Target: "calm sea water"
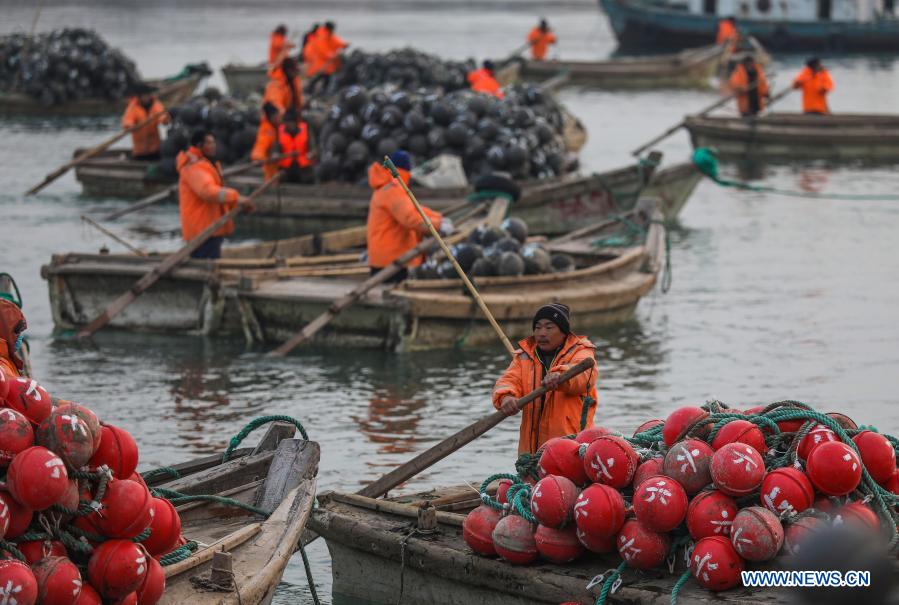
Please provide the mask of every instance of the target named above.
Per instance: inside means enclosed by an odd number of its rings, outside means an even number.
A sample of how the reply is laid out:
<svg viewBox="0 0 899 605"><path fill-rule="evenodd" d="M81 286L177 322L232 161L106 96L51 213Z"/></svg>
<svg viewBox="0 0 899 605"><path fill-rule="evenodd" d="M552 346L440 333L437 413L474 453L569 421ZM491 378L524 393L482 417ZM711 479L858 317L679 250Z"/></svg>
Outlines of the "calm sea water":
<svg viewBox="0 0 899 605"><path fill-rule="evenodd" d="M45 283L38 273L53 253L117 246L80 223L78 215L121 207L119 202L83 199L71 174L31 199L20 194L69 157L73 149L100 141L117 129L115 119L68 121L0 119L0 269L13 273L23 289L36 376L55 394L87 403L105 419L133 431L140 443L143 469L218 450L252 417L281 412L301 419L322 448L320 487L353 490L489 411L490 386L507 361L500 346L472 352L441 352L403 356L306 350L281 362L269 360L235 342L104 333L89 344L54 338ZM789 397L845 413L890 433L899 431L895 376L899 360L899 256L896 252L899 202L868 202L794 198L729 190L703 182L685 209L673 237L674 285L669 293L654 292L641 302L634 321L590 335L599 344L601 423L624 430L683 405L716 398L742 407ZM256 62L265 56L268 31L281 20L298 31L313 20L336 19L340 34L362 48L381 50L408 45L450 57L501 57L518 46L546 3L510 2L504 4L395 2L379 8L372 3L203 2L49 2L41 13L40 28L90 26L135 59L145 77L173 73L186 63L206 59L215 69L230 61ZM714 99L714 91L619 93L566 90L561 97L588 127L590 138L581 160L590 171L628 164L628 151ZM895 58L826 58L836 82L832 110L889 112L899 94ZM811 166L762 168L764 183L784 189L840 194L895 194L897 177L891 168L864 170ZM455 483L510 469L515 456L516 423L510 421L415 479L412 488ZM592 3L554 6L550 19L561 38L560 57L608 57L615 45L606 20ZM177 218L173 208L160 208L115 224L117 230L146 248L173 249ZM33 16L33 2L0 0L0 33L28 28ZM294 560L277 597L285 604L309 599L300 561ZM330 602L330 568L326 546L319 540L310 550L319 593ZM775 61L775 89L785 85L802 63L802 56ZM661 146L670 162L688 158L690 147L683 133ZM781 110L798 110L798 96L782 100Z"/></svg>

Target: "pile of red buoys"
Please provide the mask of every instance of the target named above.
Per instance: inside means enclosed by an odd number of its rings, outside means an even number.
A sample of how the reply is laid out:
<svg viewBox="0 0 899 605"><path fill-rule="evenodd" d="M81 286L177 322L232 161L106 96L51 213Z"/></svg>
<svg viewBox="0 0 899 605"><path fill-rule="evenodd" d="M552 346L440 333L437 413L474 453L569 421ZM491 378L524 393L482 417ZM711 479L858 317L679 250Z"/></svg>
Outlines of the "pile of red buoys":
<svg viewBox="0 0 899 605"><path fill-rule="evenodd" d="M180 518L171 502L153 496L136 470L139 454L135 440L126 430L101 422L89 408L72 402L54 399L34 379L3 375L6 392L0 403L0 469L5 469L5 482L0 488L0 539L7 545L0 548L0 602L21 605L84 605L108 602L151 605L159 601L165 589L165 577L159 559L178 548L182 542Z"/></svg>
<svg viewBox="0 0 899 605"><path fill-rule="evenodd" d="M641 424L631 438L602 427L593 427L573 436L552 439L518 468L524 475L503 475L501 495L494 499L488 490L498 475L490 478L481 486L482 505L470 513L463 524L463 537L474 551L484 556L499 556L514 565L528 564L539 559L563 565L589 553L616 553L627 568L651 569L673 561L690 561L685 571L711 592L740 586L743 569L764 568L773 558L797 555L804 540L829 527L845 524L890 537L897 531L889 510L899 502L899 473L896 462L897 440L856 424L842 413L822 414L797 401L740 411L714 402L702 407L683 407L672 412L666 420L652 420ZM674 559L679 548L689 554Z"/></svg>

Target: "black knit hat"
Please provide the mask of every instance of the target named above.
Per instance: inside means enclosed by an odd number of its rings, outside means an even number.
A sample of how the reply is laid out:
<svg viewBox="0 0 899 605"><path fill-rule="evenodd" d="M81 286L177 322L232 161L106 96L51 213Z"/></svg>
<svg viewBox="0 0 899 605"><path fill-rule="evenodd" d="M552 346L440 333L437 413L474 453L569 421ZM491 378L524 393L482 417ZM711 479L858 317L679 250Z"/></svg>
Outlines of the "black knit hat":
<svg viewBox="0 0 899 605"><path fill-rule="evenodd" d="M570 333L570 309L567 305L560 303L551 303L541 307L536 313L533 319L532 325L532 329L536 328L537 322L542 319L548 319L554 323L565 333Z"/></svg>

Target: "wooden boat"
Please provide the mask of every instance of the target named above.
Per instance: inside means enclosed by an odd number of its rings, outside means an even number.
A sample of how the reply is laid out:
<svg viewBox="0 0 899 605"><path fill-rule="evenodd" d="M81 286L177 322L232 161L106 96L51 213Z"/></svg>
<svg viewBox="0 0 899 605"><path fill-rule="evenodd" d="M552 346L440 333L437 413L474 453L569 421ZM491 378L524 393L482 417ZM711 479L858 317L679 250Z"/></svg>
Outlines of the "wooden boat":
<svg viewBox="0 0 899 605"><path fill-rule="evenodd" d="M200 543L200 548L183 561L165 567L166 591L160 603L164 605L201 605L226 604L259 605L269 603L309 517L314 501L320 451L317 443L292 437L296 429L292 424L278 423L271 426L257 447L237 450L228 462L223 463L221 454L173 466L181 477L173 480L151 479L147 481L149 487L170 489L184 494L225 496L270 512L267 519L244 509L212 502L192 502L178 506L184 538ZM230 565L233 575L229 588L209 590L214 585L222 585L222 578L212 577L211 568Z"/></svg>
<svg viewBox="0 0 899 605"><path fill-rule="evenodd" d="M839 162L899 162L899 115L865 115L859 114L817 115L773 113L750 119L730 117L709 117L691 116L686 118L685 123L695 147L712 147L724 158L755 158L769 160L805 160L818 159Z"/></svg>
<svg viewBox="0 0 899 605"><path fill-rule="evenodd" d="M537 564L526 566L513 566L499 559L480 556L469 549L462 538L462 525L466 513L480 505L478 494L467 485L380 499L334 492L318 494L319 507L310 516L309 527L326 540L331 556L334 598L348 600L361 599L370 604L433 605L528 605L570 603L594 605L602 589L602 583L591 582L598 575L618 567L621 561L617 554L603 555L588 554L567 565ZM625 568L622 585L607 602L649 605L670 605L671 589L686 567L680 551L673 574L663 570L639 571ZM784 605L792 602L790 593L781 589L735 589L712 594L691 580L681 589L677 601L679 605ZM436 530L418 520L420 510L435 511Z"/></svg>
<svg viewBox="0 0 899 605"><path fill-rule="evenodd" d="M119 114L123 112L127 104L127 99L112 100L87 98L47 107L42 105L24 93L0 92L0 114L32 115L45 117L60 116L68 117ZM205 77L203 73L192 73L176 79L167 79L147 80L148 83L158 88L156 95L166 107L179 104L189 99Z"/></svg>
<svg viewBox="0 0 899 605"><path fill-rule="evenodd" d="M707 88L710 80L717 72L725 53L724 48L712 45L671 54L616 58L600 61L539 61L523 59L510 64L498 73L500 83L509 83L517 80L534 81L543 81L560 73L566 73L568 77L567 84L608 89L645 89L685 87Z"/></svg>
<svg viewBox="0 0 899 605"><path fill-rule="evenodd" d="M229 63L221 68L222 73L228 88L229 94L235 97L244 98L254 93L261 94L264 90L268 80L268 66L263 63L253 65L243 64L235 64Z"/></svg>
<svg viewBox="0 0 899 605"><path fill-rule="evenodd" d="M641 194L662 199L665 220L674 220L702 177L690 162L657 170L651 162L634 164L625 168L587 175L572 175L553 180L523 183L523 197L512 207L512 214L524 218L535 233L551 235L564 233L615 210L629 210ZM292 234L321 232L362 224L366 219L370 194L368 187L342 183L316 185L280 184L257 200L258 211L252 216L242 216L237 220L244 225L270 230L274 227ZM112 197L130 199L145 197L171 185L170 181L148 175L148 164L129 160L127 150L110 150L79 165L74 169L84 195L97 198ZM469 188L430 189L415 187L417 194L423 202L440 211L455 204L472 192ZM247 194L261 184L261 174L249 174L228 179L227 184Z"/></svg>
<svg viewBox="0 0 899 605"><path fill-rule="evenodd" d="M220 261L188 261L156 284L110 323L110 327L136 331L162 331L238 337L242 335L250 342L281 343L368 277L369 269L360 259L367 237L363 226L340 231L225 249ZM476 281L482 296L508 334L527 334L534 309L547 302L564 300L585 328L629 319L641 297L652 289L664 260L664 230L656 201L650 208L644 202L627 216L645 229L645 238L623 247L594 247L594 241L619 231L621 221L611 218L547 242L549 250L573 255L577 267L571 272L513 277L481 277ZM378 286L316 335L316 342L330 345L377 348L399 351L494 344L495 335L457 279L407 280L399 285ZM56 328L69 329L86 324L141 276L155 268L164 256L155 253L147 257L75 253L55 256L41 270L49 285L51 307ZM460 238L475 227L476 220L460 223Z"/></svg>

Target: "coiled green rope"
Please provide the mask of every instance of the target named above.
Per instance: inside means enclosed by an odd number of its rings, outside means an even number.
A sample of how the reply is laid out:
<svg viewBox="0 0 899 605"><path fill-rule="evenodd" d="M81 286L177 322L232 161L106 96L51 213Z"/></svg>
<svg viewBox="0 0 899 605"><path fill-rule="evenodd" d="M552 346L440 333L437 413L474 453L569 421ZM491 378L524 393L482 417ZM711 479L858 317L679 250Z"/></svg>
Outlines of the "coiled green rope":
<svg viewBox="0 0 899 605"><path fill-rule="evenodd" d="M488 495L487 491L489 485L495 481L502 479L507 479L511 481L513 485L521 482L518 476L507 473L499 473L490 476L482 482L479 492L481 500L486 506L499 510L504 510L504 505Z"/></svg>
<svg viewBox="0 0 899 605"><path fill-rule="evenodd" d="M248 424L230 440L228 447L223 456L223 462L227 461L233 452L250 433L261 426L274 422L286 422L295 425L303 438L308 441L308 436L305 429L299 420L285 415L270 415L257 418L253 420Z"/></svg>
<svg viewBox="0 0 899 605"><path fill-rule="evenodd" d="M676 605L679 593L691 576L690 571L685 571L679 578L675 584L672 588L671 595L671 605Z"/></svg>
<svg viewBox="0 0 899 605"><path fill-rule="evenodd" d="M621 574L625 568L626 564L623 560L615 570L612 570L608 577L605 578L601 592L596 601L595 605L604 605L616 581L620 579Z"/></svg>
<svg viewBox="0 0 899 605"><path fill-rule="evenodd" d="M199 544L192 540L183 545L158 559L162 566L168 566L185 560L191 556L191 554L197 551Z"/></svg>

